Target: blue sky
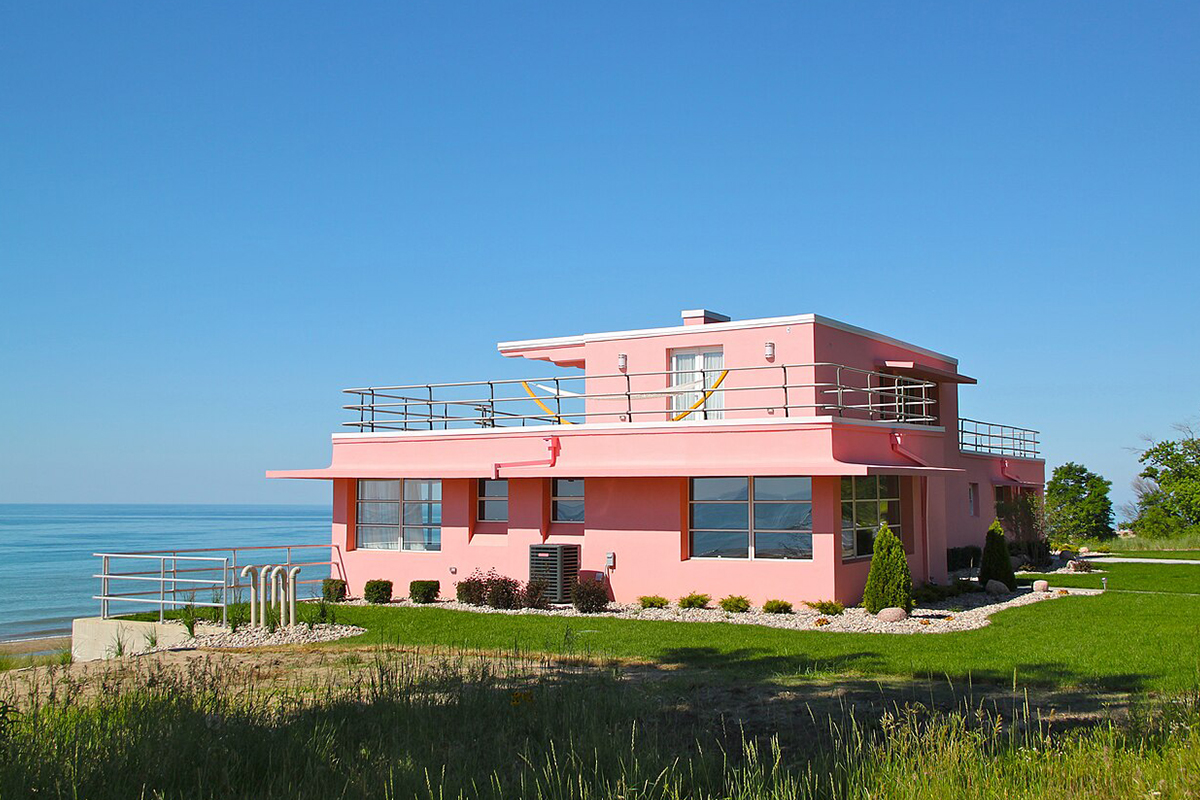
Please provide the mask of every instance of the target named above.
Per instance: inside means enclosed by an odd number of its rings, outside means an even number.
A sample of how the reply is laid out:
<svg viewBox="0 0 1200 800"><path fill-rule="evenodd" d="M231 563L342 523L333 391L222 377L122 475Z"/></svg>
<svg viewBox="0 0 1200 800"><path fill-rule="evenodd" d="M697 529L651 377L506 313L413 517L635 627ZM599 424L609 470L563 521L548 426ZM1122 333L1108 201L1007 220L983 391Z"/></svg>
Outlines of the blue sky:
<svg viewBox="0 0 1200 800"><path fill-rule="evenodd" d="M1116 500L1126 499L1141 435L1169 436L1171 423L1200 415L1200 369L1196 368L1200 199L1200 7L1193 3L638 3L5 4L0 16L0 502L327 502L327 485L264 480L263 469L326 465L344 386L518 375L523 367L495 355L496 340L676 323L680 308L711 307L738 318L817 312L954 354L981 385L963 389L964 414L1042 429L1049 466L1077 459L1113 479Z"/></svg>

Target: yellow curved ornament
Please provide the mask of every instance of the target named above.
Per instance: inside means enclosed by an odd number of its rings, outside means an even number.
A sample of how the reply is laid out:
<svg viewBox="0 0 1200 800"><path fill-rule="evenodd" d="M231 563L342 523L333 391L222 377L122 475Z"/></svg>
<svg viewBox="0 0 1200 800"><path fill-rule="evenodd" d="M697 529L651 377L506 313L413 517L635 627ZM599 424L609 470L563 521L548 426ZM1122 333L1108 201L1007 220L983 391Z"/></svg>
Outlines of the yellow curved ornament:
<svg viewBox="0 0 1200 800"><path fill-rule="evenodd" d="M699 400L686 410L673 417L671 421L679 421L683 419L705 403L710 396L718 389L727 375L729 370L725 369L720 375L711 388L707 390Z"/></svg>
<svg viewBox="0 0 1200 800"><path fill-rule="evenodd" d="M523 387L536 404L544 410L548 415L553 417L557 420L559 424L576 424L558 415L545 405L542 401L532 390L526 381L520 381Z"/></svg>

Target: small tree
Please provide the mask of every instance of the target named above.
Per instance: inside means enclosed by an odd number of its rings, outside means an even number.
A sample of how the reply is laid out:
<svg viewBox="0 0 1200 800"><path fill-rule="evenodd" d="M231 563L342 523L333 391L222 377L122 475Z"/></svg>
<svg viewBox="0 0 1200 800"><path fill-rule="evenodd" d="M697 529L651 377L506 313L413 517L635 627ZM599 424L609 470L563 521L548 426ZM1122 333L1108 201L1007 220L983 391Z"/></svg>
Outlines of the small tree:
<svg viewBox="0 0 1200 800"><path fill-rule="evenodd" d="M1056 468L1046 487L1045 509L1051 536L1057 541L1075 541L1081 539L1100 539L1113 537L1113 511L1109 493L1111 482L1080 464L1069 462Z"/></svg>
<svg viewBox="0 0 1200 800"><path fill-rule="evenodd" d="M996 580L1007 586L1011 592L1016 590L1016 580L1009 551L1005 539L1003 528L999 520L994 520L987 530L985 544L983 551L979 576L979 583L985 588L989 580Z"/></svg>
<svg viewBox="0 0 1200 800"><path fill-rule="evenodd" d="M910 612L912 605L912 578L902 543L884 522L875 538L873 552L862 604L870 614L876 614L884 608L898 607Z"/></svg>

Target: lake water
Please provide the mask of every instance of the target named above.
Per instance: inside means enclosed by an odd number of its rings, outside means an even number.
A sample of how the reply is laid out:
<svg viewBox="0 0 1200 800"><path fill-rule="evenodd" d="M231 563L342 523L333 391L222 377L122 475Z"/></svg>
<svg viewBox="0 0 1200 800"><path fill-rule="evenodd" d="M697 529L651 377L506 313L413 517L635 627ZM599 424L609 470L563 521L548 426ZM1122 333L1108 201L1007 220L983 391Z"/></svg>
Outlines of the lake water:
<svg viewBox="0 0 1200 800"><path fill-rule="evenodd" d="M100 562L92 553L194 548L294 544L322 544L329 541L331 512L328 506L178 505L80 505L0 504L0 640L68 634L73 617L99 615L99 580L90 577L99 572ZM158 606L132 607L124 605L113 611L150 610ZM157 591L158 583L146 584ZM272 558L283 559L273 551Z"/></svg>

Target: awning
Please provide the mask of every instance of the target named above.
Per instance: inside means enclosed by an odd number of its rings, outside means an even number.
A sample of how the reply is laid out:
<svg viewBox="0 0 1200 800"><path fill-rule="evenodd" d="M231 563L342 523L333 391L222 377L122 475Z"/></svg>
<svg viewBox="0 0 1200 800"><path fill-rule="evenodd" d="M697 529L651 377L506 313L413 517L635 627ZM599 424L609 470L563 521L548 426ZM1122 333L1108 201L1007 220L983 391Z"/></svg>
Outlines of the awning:
<svg viewBox="0 0 1200 800"><path fill-rule="evenodd" d="M887 360L880 360L876 362L877 368L883 368L895 371L909 377L937 382L948 382L962 384L977 384L977 380L971 377L940 368L921 364L911 361Z"/></svg>

